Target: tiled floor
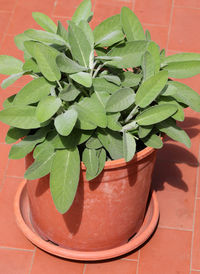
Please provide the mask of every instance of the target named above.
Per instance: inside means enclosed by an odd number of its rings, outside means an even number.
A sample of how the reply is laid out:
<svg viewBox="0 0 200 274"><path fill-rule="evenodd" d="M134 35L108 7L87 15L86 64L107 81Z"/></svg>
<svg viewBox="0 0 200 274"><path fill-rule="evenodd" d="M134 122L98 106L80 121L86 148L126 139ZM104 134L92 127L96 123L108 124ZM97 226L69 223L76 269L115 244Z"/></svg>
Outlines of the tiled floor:
<svg viewBox="0 0 200 274"><path fill-rule="evenodd" d="M198 162L200 157L199 146L200 116L192 111L186 110L186 119L183 126L192 139L192 146L190 151L180 144L168 140L164 148L159 151L153 178L153 185L156 190L160 206L160 222L154 235L142 248L122 258L105 262L83 263L69 261L52 256L35 247L23 236L16 226L13 213L13 201L16 190L23 176L24 170L24 160L13 161L8 159L9 146L4 143L7 126L0 124L0 247L0 274L96 274L200 274L200 191ZM149 29L152 34L152 38L163 47L167 48L168 54L186 51L200 52L200 37L199 33L200 23L200 0L92 0L95 16L94 26L101 20L118 12L123 5L127 6L133 9L141 20L145 29ZM13 40L14 36L28 28L37 27L31 16L31 11L40 11L47 14L56 21L61 20L64 24L72 14L80 0L0 0L0 54L7 54L22 58L22 54L15 46ZM14 85L6 90L1 90L0 99L0 109L5 98L19 90L29 79L17 81ZM183 81L200 93L200 75ZM1 81L4 76L0 76Z"/></svg>

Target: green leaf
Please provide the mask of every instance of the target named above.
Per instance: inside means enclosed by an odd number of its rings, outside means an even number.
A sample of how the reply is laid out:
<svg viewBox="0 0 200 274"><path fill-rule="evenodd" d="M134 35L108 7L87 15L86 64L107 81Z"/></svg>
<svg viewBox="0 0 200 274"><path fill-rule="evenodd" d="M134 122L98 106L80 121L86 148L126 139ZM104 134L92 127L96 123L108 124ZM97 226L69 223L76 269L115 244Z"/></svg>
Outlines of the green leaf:
<svg viewBox="0 0 200 274"><path fill-rule="evenodd" d="M24 175L25 178L29 180L34 180L42 177L50 173L55 154L53 147L51 150L51 146L48 146L48 149L46 149L42 150L42 153L39 153L36 159L32 165L27 169Z"/></svg>
<svg viewBox="0 0 200 274"><path fill-rule="evenodd" d="M123 128L122 127L118 120L120 118L121 114L119 113L108 113L107 116L108 125L107 126L108 128L114 131L119 131Z"/></svg>
<svg viewBox="0 0 200 274"><path fill-rule="evenodd" d="M23 62L16 58L11 56L4 55L0 55L0 74L2 74L9 75L18 73L22 72Z"/></svg>
<svg viewBox="0 0 200 274"><path fill-rule="evenodd" d="M97 153L98 159L98 171L95 177L96 177L101 173L104 168L106 160L106 153L105 149L101 148Z"/></svg>
<svg viewBox="0 0 200 274"><path fill-rule="evenodd" d="M45 30L48 32L56 33L57 29L57 27L55 23L46 15L40 12L33 12L32 15L34 19L38 24L40 26Z"/></svg>
<svg viewBox="0 0 200 274"><path fill-rule="evenodd" d="M168 79L168 73L165 71L161 71L144 82L142 83L137 92L136 95L135 103L142 108L144 108L154 101L154 100L160 93L166 84Z"/></svg>
<svg viewBox="0 0 200 274"><path fill-rule="evenodd" d="M85 67L81 66L76 62L69 58L64 54L60 54L62 55L58 55L56 59L56 62L60 70L61 71L67 73L75 73L87 70Z"/></svg>
<svg viewBox="0 0 200 274"><path fill-rule="evenodd" d="M132 10L127 7L122 7L121 12L121 21L122 27L128 41L139 40L145 40L145 37L143 28L138 18L132 11Z"/></svg>
<svg viewBox="0 0 200 274"><path fill-rule="evenodd" d="M92 78L91 74L84 72L77 72L79 73L69 75L69 77L75 81L76 82L86 87L91 87L92 83Z"/></svg>
<svg viewBox="0 0 200 274"><path fill-rule="evenodd" d="M172 62L170 63L166 66L163 69L168 71L169 77L178 78L180 78L179 79L192 77L200 73L200 61L184 61L182 62Z"/></svg>
<svg viewBox="0 0 200 274"><path fill-rule="evenodd" d="M11 127L8 131L6 136L5 141L7 144L11 144L16 142L19 139L25 136L29 133L30 130L17 128L13 127Z"/></svg>
<svg viewBox="0 0 200 274"><path fill-rule="evenodd" d="M152 135L146 137L143 139L142 140L146 146L151 147L158 149L162 148L163 147L163 143L161 139L158 135L154 134L150 134Z"/></svg>
<svg viewBox="0 0 200 274"><path fill-rule="evenodd" d="M94 129L98 126L104 128L107 126L107 120L106 113L105 109L99 101L95 96L88 98L84 98L84 99L74 106L76 111L78 112L78 127L80 127L82 129L86 129L86 130L90 129Z"/></svg>
<svg viewBox="0 0 200 274"><path fill-rule="evenodd" d="M0 114L0 121L1 121L11 126L20 128L25 129L32 129L41 127L42 125L37 119L35 115L36 109L36 107L30 106L23 106L23 108L19 105L20 106L15 105L17 106L12 106L1 111Z"/></svg>
<svg viewBox="0 0 200 274"><path fill-rule="evenodd" d="M157 100L158 104L164 104L168 103L173 104L177 107L177 112L171 116L173 117L173 118L179 121L184 121L184 108L173 98L169 96L159 96L159 98Z"/></svg>
<svg viewBox="0 0 200 274"><path fill-rule="evenodd" d="M95 149L91 149L85 148L83 152L82 158L84 165L85 163L86 169L86 178L87 180L91 180L91 179L95 178L98 171L98 159L97 154Z"/></svg>
<svg viewBox="0 0 200 274"><path fill-rule="evenodd" d="M12 146L9 154L9 158L12 159L19 159L23 158L34 149L35 145L44 141L45 137L47 133L47 129L46 131L43 127L42 129L38 130L35 134L27 136L20 142Z"/></svg>
<svg viewBox="0 0 200 274"><path fill-rule="evenodd" d="M154 64L154 69L155 73L158 73L160 69L161 58L160 57L160 51L159 47L155 42L151 41L149 44L147 49L149 53L150 53L153 58Z"/></svg>
<svg viewBox="0 0 200 274"><path fill-rule="evenodd" d="M69 109L71 110L67 110L66 112L59 115L55 118L54 123L56 129L59 134L63 136L68 136L71 132L74 127L77 120L77 112L73 109Z"/></svg>
<svg viewBox="0 0 200 274"><path fill-rule="evenodd" d="M45 141L39 144L37 144L33 151L33 158L36 159L38 158L39 159L43 154L44 153L47 151L52 151L52 152L54 151L54 147L45 139Z"/></svg>
<svg viewBox="0 0 200 274"><path fill-rule="evenodd" d="M120 75L122 83L122 86L125 87L133 87L138 86L142 78L142 74L134 74L134 73L130 71L125 71L127 72L122 72L124 73Z"/></svg>
<svg viewBox="0 0 200 274"><path fill-rule="evenodd" d="M147 41L151 41L151 35L148 29L146 29L145 33L145 37Z"/></svg>
<svg viewBox="0 0 200 274"><path fill-rule="evenodd" d="M36 41L44 43L55 44L65 46L67 46L67 42L60 36L54 33L43 31L41 30L29 29L24 32L26 36L27 36L33 40Z"/></svg>
<svg viewBox="0 0 200 274"><path fill-rule="evenodd" d="M168 84L167 88L162 95L165 96L171 96L177 100L178 102L183 103L187 105L192 109L195 111L200 112L200 95L191 88L188 86L182 83L174 81L169 81Z"/></svg>
<svg viewBox="0 0 200 274"><path fill-rule="evenodd" d="M38 121L43 122L47 121L49 119L57 112L60 107L62 103L60 99L53 96L45 96L47 97L43 97L39 103L36 109L36 116L38 120Z"/></svg>
<svg viewBox="0 0 200 274"><path fill-rule="evenodd" d="M145 41L134 41L130 42L127 42L127 43L116 47L109 51L108 56L116 57L120 57L117 59L116 59L107 62L107 65L115 66L119 68L127 68L136 67L141 65L141 60L142 56L146 50L149 42Z"/></svg>
<svg viewBox="0 0 200 274"><path fill-rule="evenodd" d="M35 56L34 51L35 44L38 44L38 42L34 41L25 41L24 43L24 47L26 51L29 56L28 59L30 59L30 58Z"/></svg>
<svg viewBox="0 0 200 274"><path fill-rule="evenodd" d="M150 125L158 123L166 119L171 116L177 111L177 107L175 105L171 104L164 104L162 105L158 105L150 107L146 109L138 115L136 116L135 121L140 125Z"/></svg>
<svg viewBox="0 0 200 274"><path fill-rule="evenodd" d="M47 141L56 149L61 149L65 148L69 149L74 148L78 145L81 140L81 131L77 129L74 128L71 133L67 136L62 136L57 133L56 130L52 130L48 135L47 137ZM88 137L89 138L90 134Z"/></svg>
<svg viewBox="0 0 200 274"><path fill-rule="evenodd" d="M74 59L79 62L79 64L85 67L88 67L89 65L90 56L93 49L92 49L90 44L84 32L77 26L72 22L70 20L69 24L69 28L68 30L69 36L68 34L69 39L69 43L71 48L71 52Z"/></svg>
<svg viewBox="0 0 200 274"><path fill-rule="evenodd" d="M150 78L154 76L155 72L154 67L155 67L154 65L154 61L150 53L148 51L146 52L145 53L142 58L142 63L143 77L143 81L145 81Z"/></svg>
<svg viewBox="0 0 200 274"><path fill-rule="evenodd" d="M98 129L97 132L97 136L105 148L109 153L111 157L113 160L123 158L123 142L121 134L118 132L112 131L108 129Z"/></svg>
<svg viewBox="0 0 200 274"><path fill-rule="evenodd" d="M149 126L139 126L139 128L138 132L139 138L144 138L152 131L153 127L152 125L147 125Z"/></svg>
<svg viewBox="0 0 200 274"><path fill-rule="evenodd" d="M59 81L61 77L61 75L60 71L57 66L56 61L56 57L58 56L54 53L55 51L53 50L52 52L52 48L43 44L35 43L34 48L34 55L38 64L40 70L45 77L46 78L50 81Z"/></svg>
<svg viewBox="0 0 200 274"><path fill-rule="evenodd" d="M3 103L3 108L7 108L13 106L13 102L16 95L17 94L15 94L11 96L6 99Z"/></svg>
<svg viewBox="0 0 200 274"><path fill-rule="evenodd" d="M11 85L12 84L24 75L25 72L24 71L16 74L13 74L4 80L3 81L1 85L1 88L4 89Z"/></svg>
<svg viewBox="0 0 200 274"><path fill-rule="evenodd" d="M121 82L120 78L118 76L114 75L103 75L102 77L107 80L107 81L115 84L119 86L120 86Z"/></svg>
<svg viewBox="0 0 200 274"><path fill-rule="evenodd" d="M83 0L76 10L72 17L72 21L77 24L79 24L81 20L88 21L89 21L90 18L93 14L91 10L92 6L91 4L91 0Z"/></svg>
<svg viewBox="0 0 200 274"><path fill-rule="evenodd" d="M163 59L162 66L164 66L170 63L177 62L194 61L200 61L200 54L198 53L177 53L179 54L174 54L166 57Z"/></svg>
<svg viewBox="0 0 200 274"><path fill-rule="evenodd" d="M80 93L80 92L74 85L70 83L70 84L65 86L61 92L59 93L59 97L63 100L69 102L67 101L72 101L76 99L76 98Z"/></svg>
<svg viewBox="0 0 200 274"><path fill-rule="evenodd" d="M94 90L98 92L108 92L110 94L114 93L115 91L119 90L119 86L118 86L114 84L109 82L103 78L97 77L99 78L93 78L93 82Z"/></svg>
<svg viewBox="0 0 200 274"><path fill-rule="evenodd" d="M87 38L91 46L92 49L94 46L94 37L93 32L89 24L87 24L89 23L83 20L81 20L78 26L82 29L85 34L85 35Z"/></svg>
<svg viewBox="0 0 200 274"><path fill-rule="evenodd" d="M123 151L124 157L126 162L128 162L133 159L134 156L136 151L136 144L134 136L130 133L124 131L123 134Z"/></svg>
<svg viewBox="0 0 200 274"><path fill-rule="evenodd" d="M30 82L19 91L16 96L14 100L14 105L26 105L38 102L39 101L44 97L48 96L49 92L50 93L52 86L45 78L41 77L35 79Z"/></svg>
<svg viewBox="0 0 200 274"><path fill-rule="evenodd" d="M75 197L78 185L79 180L80 168L80 161L79 152L77 148L73 150L60 150L56 151L51 170L50 177L50 188L52 197L55 205L58 211L63 214L69 209L72 204Z"/></svg>
<svg viewBox="0 0 200 274"><path fill-rule="evenodd" d="M91 136L89 139L88 139L86 143L86 147L90 149L98 149L102 147L102 145L98 138L97 139L96 135Z"/></svg>
<svg viewBox="0 0 200 274"><path fill-rule="evenodd" d="M26 71L33 71L35 73L39 73L40 71L40 70L36 62L33 58L28 58L30 59L27 59L23 66L23 70Z"/></svg>
<svg viewBox="0 0 200 274"><path fill-rule="evenodd" d="M61 36L66 42L67 47L69 47L68 34L67 30L65 28L60 21L58 21L57 34Z"/></svg>
<svg viewBox="0 0 200 274"><path fill-rule="evenodd" d="M185 131L181 129L177 126L176 125L172 119L168 119L168 120L162 122L156 125L157 128L161 131L165 133L171 138L174 140L175 140L184 144L189 148L191 147L191 142L189 137Z"/></svg>
<svg viewBox="0 0 200 274"><path fill-rule="evenodd" d="M19 50L25 51L24 42L30 40L30 38L23 33L22 33L20 34L19 34L14 37L14 41L16 45Z"/></svg>
<svg viewBox="0 0 200 274"><path fill-rule="evenodd" d="M120 19L120 15L118 14L108 18L99 24L94 30L94 36L95 44L99 46L100 47L108 47L124 39L124 36L121 28Z"/></svg>
<svg viewBox="0 0 200 274"><path fill-rule="evenodd" d="M107 92L98 92L94 91L96 92L92 94L92 97L94 97L100 102L104 109L105 107L107 102L110 96Z"/></svg>
<svg viewBox="0 0 200 274"><path fill-rule="evenodd" d="M135 99L135 95L134 91L130 88L124 88L120 89L111 95L106 105L106 111L109 112L116 112L121 111L126 109L134 103Z"/></svg>

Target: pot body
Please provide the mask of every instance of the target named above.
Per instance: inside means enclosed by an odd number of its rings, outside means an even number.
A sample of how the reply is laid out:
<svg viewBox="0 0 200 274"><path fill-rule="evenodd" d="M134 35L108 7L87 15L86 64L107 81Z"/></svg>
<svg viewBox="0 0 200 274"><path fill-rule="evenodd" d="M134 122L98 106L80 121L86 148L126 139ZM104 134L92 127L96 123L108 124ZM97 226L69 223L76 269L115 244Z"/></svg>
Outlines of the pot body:
<svg viewBox="0 0 200 274"><path fill-rule="evenodd" d="M154 165L156 153L154 149L147 148L136 154L132 161L126 163L123 159L106 162L105 168L99 176L93 180L88 182L85 177L86 173L84 165L81 163L81 168L80 179L75 199L69 211L64 214L60 214L56 209L51 196L49 185L49 175L39 179L27 182L27 190L30 203L32 223L35 229L44 239L52 241L62 247L84 251L93 251L113 248L123 244L139 230L143 222L151 183L151 177ZM32 154L26 156L26 168L33 162Z"/></svg>

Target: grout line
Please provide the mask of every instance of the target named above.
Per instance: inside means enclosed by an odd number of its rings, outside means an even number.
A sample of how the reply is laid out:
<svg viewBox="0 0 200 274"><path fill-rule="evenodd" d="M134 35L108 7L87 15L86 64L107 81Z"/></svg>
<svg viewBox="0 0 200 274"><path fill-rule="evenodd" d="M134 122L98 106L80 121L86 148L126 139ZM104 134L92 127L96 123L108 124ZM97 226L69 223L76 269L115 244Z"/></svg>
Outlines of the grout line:
<svg viewBox="0 0 200 274"><path fill-rule="evenodd" d="M199 179L199 166L198 164L197 170L196 183L195 198L194 204L193 217L193 226L192 239L191 246L190 261L190 270L189 274L191 274L192 268L192 258L193 254L194 240L194 235L195 221L196 215L197 199L198 189L199 181L198 183ZM200 146L199 144L199 148L198 163L200 160Z"/></svg>
<svg viewBox="0 0 200 274"><path fill-rule="evenodd" d="M28 274L30 274L32 270L32 268L34 261L36 252L36 248L35 246L33 253L32 260L31 258L30 268L28 272Z"/></svg>
<svg viewBox="0 0 200 274"><path fill-rule="evenodd" d="M11 14L12 12L13 11L1 10L0 9L0 13L7 13Z"/></svg>
<svg viewBox="0 0 200 274"><path fill-rule="evenodd" d="M3 43L7 34L8 30L10 26L11 21L13 17L15 11L18 3L20 1L18 0L17 0L14 5L13 10L12 9L11 13L8 23L6 30L4 32L3 37L1 41L1 47Z"/></svg>
<svg viewBox="0 0 200 274"><path fill-rule="evenodd" d="M174 5L174 7L179 8L183 8L187 9L187 8L196 10L200 10L200 8L192 7L188 6Z"/></svg>
<svg viewBox="0 0 200 274"><path fill-rule="evenodd" d="M132 0L132 10L134 11L135 10L136 0Z"/></svg>
<svg viewBox="0 0 200 274"><path fill-rule="evenodd" d="M34 250L29 249L17 248L4 246L0 246L0 249L14 250L19 251L32 252L34 252Z"/></svg>
<svg viewBox="0 0 200 274"><path fill-rule="evenodd" d="M139 274L139 269L140 257L140 253L141 251L139 249L138 254L138 258L137 263L136 274Z"/></svg>
<svg viewBox="0 0 200 274"><path fill-rule="evenodd" d="M174 0L172 0L172 4L171 9L170 18L168 31L168 35L167 39L168 37L166 47L166 51L167 53L169 43L170 33L171 35L172 22L173 14L174 4Z"/></svg>
<svg viewBox="0 0 200 274"><path fill-rule="evenodd" d="M4 176L10 178L24 179L24 177L22 176L8 175Z"/></svg>
<svg viewBox="0 0 200 274"><path fill-rule="evenodd" d="M121 260L129 261L138 262L138 259L134 259L122 258Z"/></svg>
<svg viewBox="0 0 200 274"><path fill-rule="evenodd" d="M192 269L192 271L199 272L200 272L200 269Z"/></svg>
<svg viewBox="0 0 200 274"><path fill-rule="evenodd" d="M143 25L148 26L159 27L163 28L167 28L168 26L168 25L154 24L142 22Z"/></svg>
<svg viewBox="0 0 200 274"><path fill-rule="evenodd" d="M83 273L84 274L86 273L86 264L84 264Z"/></svg>
<svg viewBox="0 0 200 274"><path fill-rule="evenodd" d="M185 228L187 229L183 228L175 227L165 226L159 225L158 227L162 229L178 230L181 231L187 231L191 232L194 230L190 229Z"/></svg>
<svg viewBox="0 0 200 274"><path fill-rule="evenodd" d="M5 183L7 171L8 171L8 167L10 162L10 159L8 159L7 162L6 168L5 168L2 182L0 185L0 192L1 192Z"/></svg>
<svg viewBox="0 0 200 274"><path fill-rule="evenodd" d="M58 3L58 0L55 0L52 11L51 16L54 16L54 12L56 7Z"/></svg>

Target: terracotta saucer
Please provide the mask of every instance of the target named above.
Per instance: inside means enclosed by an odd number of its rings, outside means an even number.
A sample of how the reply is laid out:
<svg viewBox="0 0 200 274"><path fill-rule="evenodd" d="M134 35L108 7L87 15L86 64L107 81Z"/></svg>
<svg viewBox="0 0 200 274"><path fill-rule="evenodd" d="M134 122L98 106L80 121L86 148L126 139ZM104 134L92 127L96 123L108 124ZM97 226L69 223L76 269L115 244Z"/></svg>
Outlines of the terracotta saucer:
<svg viewBox="0 0 200 274"><path fill-rule="evenodd" d="M30 211L29 202L26 190L26 180L24 180L19 187L15 197L14 206L15 215L17 224L20 229L27 238L34 244L47 252L57 256L69 259L84 261L90 261L103 260L113 258L127 253L134 250L146 241L150 237L154 230L157 224L159 216L159 210L158 203L155 192L153 192L144 220L143 224L137 234L132 238L125 244L115 248L99 251L86 252L82 251L78 251L60 247L48 241L43 240L34 230L31 223L30 216Z"/></svg>

